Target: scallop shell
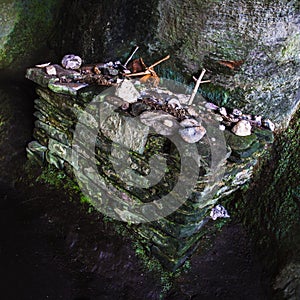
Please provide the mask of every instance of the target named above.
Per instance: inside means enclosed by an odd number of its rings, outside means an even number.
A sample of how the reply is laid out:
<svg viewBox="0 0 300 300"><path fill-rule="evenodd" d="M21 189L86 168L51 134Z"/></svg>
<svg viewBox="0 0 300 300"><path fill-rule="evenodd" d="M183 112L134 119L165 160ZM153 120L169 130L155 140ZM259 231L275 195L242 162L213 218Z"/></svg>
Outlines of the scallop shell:
<svg viewBox="0 0 300 300"><path fill-rule="evenodd" d="M169 104L172 108L177 109L183 108L182 107L180 101L178 99L172 98L172 99L168 101L168 106Z"/></svg>
<svg viewBox="0 0 300 300"><path fill-rule="evenodd" d="M188 143L195 143L202 139L203 137L206 133L206 129L197 122L196 120L192 119L184 119L180 124L183 128L179 129L179 134L184 141Z"/></svg>
<svg viewBox="0 0 300 300"><path fill-rule="evenodd" d="M73 54L69 54L64 56L61 62L62 66L66 69L70 69L74 70L79 69L82 63L82 59L80 57Z"/></svg>

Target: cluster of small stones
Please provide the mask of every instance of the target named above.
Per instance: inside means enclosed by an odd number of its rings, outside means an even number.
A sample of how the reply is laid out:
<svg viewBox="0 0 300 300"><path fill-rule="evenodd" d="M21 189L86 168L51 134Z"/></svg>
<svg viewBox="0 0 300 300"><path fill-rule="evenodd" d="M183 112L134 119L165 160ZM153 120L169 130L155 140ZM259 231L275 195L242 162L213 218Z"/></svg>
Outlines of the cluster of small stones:
<svg viewBox="0 0 300 300"><path fill-rule="evenodd" d="M34 140L28 144L27 151L29 157L45 164L51 164L73 177L72 144L74 130L77 123L82 121L78 118L88 103L103 92L103 87L117 85L116 94L103 96L102 101L117 108L116 115L117 121L108 125L108 130L99 132L95 145L95 156L99 167L98 171L107 183L112 184L127 204L133 199L144 203L153 201L169 193L176 181L180 172L180 156L168 137L176 134L187 143L194 143L197 147L199 155L196 165L200 170L197 184L189 198L177 211L160 220L132 226L137 238L145 242L145 248L163 264L167 269L174 270L180 266L193 251L204 232L203 227L206 223L219 217L229 217L227 211L219 204L223 198L234 192L250 179L258 157L262 154L267 144L273 143L273 134L268 121L254 116L248 117L238 110L229 112L210 103L206 103L203 98L199 98L196 105L188 105L189 95L174 93L163 87L150 87L137 81L122 79L120 75L120 64L112 63L82 67L78 57L58 65L39 65L27 70L26 77L37 84L36 92L38 97L35 101L35 117ZM157 170L151 170L150 159L154 154L159 154L166 158L168 169L160 182L146 189L133 186L122 180L121 176L116 173L112 165L112 160L119 161L122 151L111 151L112 140L116 143L116 137L124 134L124 123L122 123L122 116L139 118L140 122L154 129L140 140L128 137L130 148L129 164L132 170L145 176ZM214 128L225 136L226 150L224 158L219 161L218 171L223 176L217 182L206 185L210 174L211 147L218 147L218 143L206 131L206 125L217 121L218 127ZM88 117L84 125L88 127ZM242 130L236 126L247 127ZM119 145L121 150L125 145ZM84 176L94 176L88 173Z"/></svg>

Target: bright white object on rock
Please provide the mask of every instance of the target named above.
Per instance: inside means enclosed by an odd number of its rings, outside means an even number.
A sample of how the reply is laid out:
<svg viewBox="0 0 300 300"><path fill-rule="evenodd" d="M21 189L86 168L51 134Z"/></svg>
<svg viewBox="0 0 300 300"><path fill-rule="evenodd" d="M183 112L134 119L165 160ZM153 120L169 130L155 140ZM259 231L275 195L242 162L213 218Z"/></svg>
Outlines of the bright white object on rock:
<svg viewBox="0 0 300 300"><path fill-rule="evenodd" d="M120 85L117 89L115 95L123 99L125 101L129 103L133 103L138 101L137 100L140 96L139 92L138 92L133 83L131 80L125 79Z"/></svg>
<svg viewBox="0 0 300 300"><path fill-rule="evenodd" d="M235 135L240 136L247 136L251 135L251 127L252 129L250 122L246 120L240 120L232 129L232 131Z"/></svg>
<svg viewBox="0 0 300 300"><path fill-rule="evenodd" d="M225 208L219 204L216 207L212 208L210 215L210 217L214 220L216 220L218 218L229 218L230 216Z"/></svg>
<svg viewBox="0 0 300 300"><path fill-rule="evenodd" d="M79 69L82 63L82 59L80 57L73 54L69 54L64 56L61 62L62 66L66 69L70 69L74 70Z"/></svg>

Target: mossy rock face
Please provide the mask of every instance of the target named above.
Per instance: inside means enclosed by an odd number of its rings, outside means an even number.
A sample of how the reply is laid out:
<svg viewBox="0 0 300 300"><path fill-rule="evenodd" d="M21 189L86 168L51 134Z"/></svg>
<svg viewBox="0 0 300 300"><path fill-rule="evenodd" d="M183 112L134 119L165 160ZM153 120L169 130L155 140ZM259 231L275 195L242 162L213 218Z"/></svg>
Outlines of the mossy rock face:
<svg viewBox="0 0 300 300"><path fill-rule="evenodd" d="M62 1L55 0L45 1L31 0L27 1L13 0L5 0L0 3L0 70L5 68L16 69L26 66L26 62L34 52L40 50L42 46L45 46L46 42L50 35L54 27L56 18Z"/></svg>
<svg viewBox="0 0 300 300"><path fill-rule="evenodd" d="M289 268L289 261L299 261L300 237L299 233L300 193L299 181L300 175L300 145L299 141L300 127L300 111L298 110L293 119L289 127L281 136L277 136L268 157L261 165L258 169L252 183L247 191L242 194L236 194L232 202L226 205L236 208L233 211L235 218L242 220L246 228L253 234L253 239L257 242L258 251L263 259L266 267L276 273L279 267L278 262L280 261L284 271ZM294 294L296 290L290 291L287 283L292 280L294 275L293 270L288 270L278 275L275 288L282 291L287 296L286 299L299 299ZM263 133L256 130L256 135L259 136ZM291 292L295 297L288 295ZM286 282L284 286L279 283ZM299 281L295 280L296 285ZM283 266L287 263L286 267Z"/></svg>
<svg viewBox="0 0 300 300"><path fill-rule="evenodd" d="M204 84L200 87L202 94L220 106L244 108L244 112L264 115L276 123L277 128L285 128L300 101L296 91L300 88L299 24L299 6L296 1L277 0L273 1L245 0L238 3L232 0L218 1L214 0L206 1L193 0L183 2L179 0L123 1L105 1L79 0L73 5L66 4L59 28L64 28L64 31L59 30L52 43L61 56L71 51L83 57L86 63L119 59L125 62L130 52L136 44L141 47L135 57L142 56L147 65L169 53L171 58L156 68L159 74L175 79L191 81L192 75L200 72L202 67L206 68L212 80L212 85Z"/></svg>
<svg viewBox="0 0 300 300"><path fill-rule="evenodd" d="M236 151L240 150L244 150L250 147L257 139L255 134L252 134L248 136L238 136L228 131L225 132L226 139L232 150L236 150Z"/></svg>

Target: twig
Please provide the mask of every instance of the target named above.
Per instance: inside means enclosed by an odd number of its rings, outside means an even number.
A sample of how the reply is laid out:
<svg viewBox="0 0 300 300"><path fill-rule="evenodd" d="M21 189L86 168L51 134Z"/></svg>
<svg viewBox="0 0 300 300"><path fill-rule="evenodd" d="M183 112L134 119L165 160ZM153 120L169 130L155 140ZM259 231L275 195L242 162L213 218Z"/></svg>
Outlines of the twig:
<svg viewBox="0 0 300 300"><path fill-rule="evenodd" d="M149 70L145 70L147 71L142 72L127 74L124 75L127 77L140 76L152 74Z"/></svg>
<svg viewBox="0 0 300 300"><path fill-rule="evenodd" d="M129 74L125 74L125 76L129 77L136 76L151 75L150 74L154 76L156 75L155 71L152 69L156 66L166 60L170 58L170 55L167 55L167 56L151 65L150 67L146 67L146 70L143 72L133 73ZM143 64L143 59L142 62Z"/></svg>
<svg viewBox="0 0 300 300"><path fill-rule="evenodd" d="M188 103L188 105L191 105L192 104L198 90L202 79L206 71L207 70L203 69L199 77L200 78L198 78L193 91Z"/></svg>
<svg viewBox="0 0 300 300"><path fill-rule="evenodd" d="M170 57L170 55L167 55L166 57L158 61L151 65L148 69L152 69L156 66L164 61L169 59Z"/></svg>
<svg viewBox="0 0 300 300"><path fill-rule="evenodd" d="M210 80L203 80L205 81L201 81L200 84L203 83L208 83L212 81ZM193 75L193 79L197 82L198 79L194 76Z"/></svg>
<svg viewBox="0 0 300 300"><path fill-rule="evenodd" d="M132 58L139 48L139 46L136 46L135 50L133 52L127 60L124 65L125 69L127 65Z"/></svg>

